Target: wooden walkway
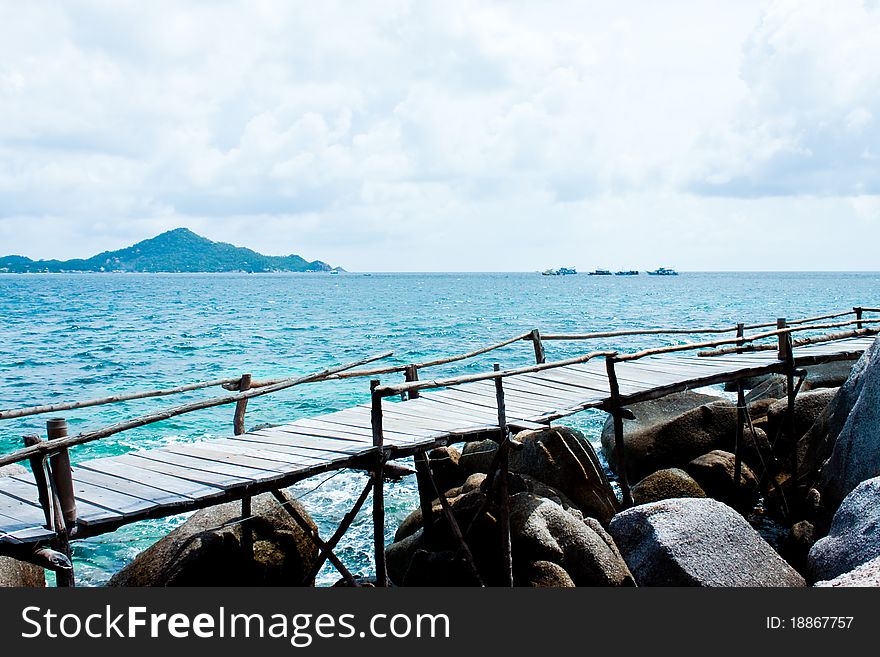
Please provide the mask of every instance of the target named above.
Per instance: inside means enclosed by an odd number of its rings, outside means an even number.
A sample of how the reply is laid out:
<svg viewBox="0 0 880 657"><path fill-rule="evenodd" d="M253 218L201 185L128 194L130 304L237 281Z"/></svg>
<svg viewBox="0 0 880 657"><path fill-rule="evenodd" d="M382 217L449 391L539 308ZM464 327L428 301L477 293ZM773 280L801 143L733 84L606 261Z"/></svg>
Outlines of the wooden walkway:
<svg viewBox="0 0 880 657"><path fill-rule="evenodd" d="M284 487L319 473L346 468L372 469L376 456L370 403L318 417L301 419L282 426L249 432L233 437L170 446L78 463L72 470L78 519L72 538L82 538L112 531L120 526L143 519L168 516ZM499 431L495 382L487 379L424 392L417 398L395 403L387 399L382 407L383 448L390 459L406 457L435 446L477 439ZM611 394L605 361L601 359L506 377L503 382L507 424L514 428L537 428L590 407L607 409ZM662 354L616 363L620 402L624 405L687 389L764 373L782 372L791 364L777 358L776 351L757 351L706 358L684 353ZM51 540L56 534L48 528L32 473L0 478L0 554L5 547ZM796 366L855 358L874 341L874 337L857 337L794 348L793 353Z"/></svg>

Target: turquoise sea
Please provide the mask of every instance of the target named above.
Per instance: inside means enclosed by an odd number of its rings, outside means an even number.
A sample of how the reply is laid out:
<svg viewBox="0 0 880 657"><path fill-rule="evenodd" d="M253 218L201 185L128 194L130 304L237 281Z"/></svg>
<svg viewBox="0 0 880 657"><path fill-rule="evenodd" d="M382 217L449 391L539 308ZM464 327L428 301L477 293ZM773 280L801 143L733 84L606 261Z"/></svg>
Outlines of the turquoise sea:
<svg viewBox="0 0 880 657"><path fill-rule="evenodd" d="M155 388L252 372L258 378L305 373L387 350L394 350L393 363L407 363L468 351L538 327L545 333L673 326L727 325L800 317L880 303L880 273L684 273L677 277L549 276L527 273L194 275L168 274L0 275L0 408L93 398L117 392ZM186 415L73 449L71 457L75 461L174 442L184 442L231 433L232 408L227 406ZM336 410L370 399L367 379L311 384L250 401L246 425L277 423ZM180 517L138 523L101 537L75 543L74 552L80 585L99 585L142 550L182 521ZM302 482L294 488L324 533L331 533L362 487L363 475L353 471ZM100 427L125 418L222 392L217 389L67 412L72 432ZM371 519L364 511L337 553L355 572L371 573ZM534 362L531 343L521 342L472 360L435 369L438 374L489 369L494 361L505 367ZM584 343L547 343L548 360L598 348L631 349L679 342L674 335ZM389 541L399 521L418 504L412 478L387 487ZM0 454L20 447L22 434L43 431L46 416L0 422ZM604 415L587 411L566 421L597 442ZM336 581L334 570L321 573L320 584Z"/></svg>

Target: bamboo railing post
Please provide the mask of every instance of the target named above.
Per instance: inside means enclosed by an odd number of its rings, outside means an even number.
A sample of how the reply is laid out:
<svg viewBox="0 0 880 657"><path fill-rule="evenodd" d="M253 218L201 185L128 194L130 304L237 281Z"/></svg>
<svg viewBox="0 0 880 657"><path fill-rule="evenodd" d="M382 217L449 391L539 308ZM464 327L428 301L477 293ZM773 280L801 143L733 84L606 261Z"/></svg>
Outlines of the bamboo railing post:
<svg viewBox="0 0 880 657"><path fill-rule="evenodd" d="M862 325L863 307L854 307L853 312L855 313L856 321L856 329L858 330L862 329Z"/></svg>
<svg viewBox="0 0 880 657"><path fill-rule="evenodd" d="M433 534L433 501L434 497L431 493L431 487L430 478L428 472L429 464L427 455L425 450L420 450L414 456L414 461L416 472L416 476L422 519L423 535L425 539L430 539Z"/></svg>
<svg viewBox="0 0 880 657"><path fill-rule="evenodd" d="M240 435L245 433L245 417L248 401L247 399L241 399L236 403L234 415L234 431L235 435ZM243 392L250 389L252 380L252 376L250 373L242 374L237 391Z"/></svg>
<svg viewBox="0 0 880 657"><path fill-rule="evenodd" d="M737 419L734 452L734 488L733 497L738 502L740 497L740 493L742 465L742 451L743 447L746 406L744 391L744 387L742 379L737 379Z"/></svg>
<svg viewBox="0 0 880 657"><path fill-rule="evenodd" d="M75 527L77 520L77 511L73 488L72 472L67 448L62 447L49 457L49 467L51 496L54 507L55 526L53 529L56 535L53 545L54 549L71 559L71 550L69 540L70 531ZM63 439L68 436L67 421L62 418L52 418L47 421L47 440ZM55 570L57 587L75 587L73 567Z"/></svg>
<svg viewBox="0 0 880 657"><path fill-rule="evenodd" d="M384 452L384 441L382 421L382 396L375 391L381 382L377 379L370 382L372 403L371 417L373 445L376 449L376 460L374 472L373 493L373 529L376 582L376 587L387 587L387 571L384 536L385 524L384 493L384 484L383 469L385 457Z"/></svg>
<svg viewBox="0 0 880 657"><path fill-rule="evenodd" d="M777 359L783 361L787 359L786 347L790 343L786 341L786 336L790 336L790 333L779 333L777 337L778 341ZM777 318L777 330L781 330L787 328L786 318Z"/></svg>
<svg viewBox="0 0 880 657"><path fill-rule="evenodd" d="M499 522L501 534L501 561L502 575L501 580L508 588L513 586L510 522L509 495L508 486L508 450L504 449L500 460L498 477L499 485ZM510 441L508 426L506 420L506 410L502 378L498 377L495 382L498 422L501 435L499 450ZM500 371L500 365L496 362L492 368L496 372Z"/></svg>
<svg viewBox="0 0 880 657"><path fill-rule="evenodd" d="M416 364L411 364L406 366L404 373L406 382L418 381L418 368ZM418 398L420 395L418 390L409 390L406 397L410 400Z"/></svg>
<svg viewBox="0 0 880 657"><path fill-rule="evenodd" d="M738 339L737 343L738 347L736 353L740 354L743 351L740 345L744 344L744 323L738 323L736 326L736 336Z"/></svg>
<svg viewBox="0 0 880 657"><path fill-rule="evenodd" d="M53 530L55 525L54 518L54 507L50 493L46 466L47 456L43 453L30 458L29 461L35 479L35 483L38 491L38 500L40 505L44 512L46 529ZM38 435L27 435L23 437L23 441L26 447L30 447L38 444L43 441Z"/></svg>
<svg viewBox="0 0 880 657"><path fill-rule="evenodd" d="M73 528L77 521L77 513L68 448L62 447L50 457L50 468L54 487L61 509L64 525L69 529ZM62 439L68 436L67 422L62 418L53 418L47 421L47 436L48 440Z"/></svg>
<svg viewBox="0 0 880 657"><path fill-rule="evenodd" d="M611 412L613 420L615 439L615 450L622 496L622 503L625 508L632 507L633 501L629 484L626 466L625 443L624 439L622 409L620 398L619 385L615 370L616 356L606 356L606 370L609 383Z"/></svg>
<svg viewBox="0 0 880 657"><path fill-rule="evenodd" d="M546 361L543 343L539 329L536 328L531 331L530 336L534 347L536 364L544 364Z"/></svg>
<svg viewBox="0 0 880 657"><path fill-rule="evenodd" d="M794 385L795 367L792 344L792 337L790 333L784 334L785 342L785 369L787 393L787 402L785 422L785 426L791 447L791 490L794 492L798 477L799 464L798 459L798 437L795 432L795 399L798 392Z"/></svg>

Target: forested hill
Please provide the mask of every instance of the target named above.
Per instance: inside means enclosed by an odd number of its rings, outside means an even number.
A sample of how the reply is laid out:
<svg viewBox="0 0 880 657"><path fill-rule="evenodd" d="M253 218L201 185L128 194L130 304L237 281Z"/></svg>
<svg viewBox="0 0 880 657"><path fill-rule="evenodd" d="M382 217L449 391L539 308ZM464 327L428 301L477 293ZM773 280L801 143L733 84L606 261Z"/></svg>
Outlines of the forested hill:
<svg viewBox="0 0 880 657"><path fill-rule="evenodd" d="M60 260L43 260L35 261L23 256L13 255L0 258L0 272L22 273L35 272L154 272L314 272L331 271L331 266L319 260L309 262L298 255L280 256L267 256L246 248L209 240L185 228L178 228L120 250L104 252L87 259Z"/></svg>

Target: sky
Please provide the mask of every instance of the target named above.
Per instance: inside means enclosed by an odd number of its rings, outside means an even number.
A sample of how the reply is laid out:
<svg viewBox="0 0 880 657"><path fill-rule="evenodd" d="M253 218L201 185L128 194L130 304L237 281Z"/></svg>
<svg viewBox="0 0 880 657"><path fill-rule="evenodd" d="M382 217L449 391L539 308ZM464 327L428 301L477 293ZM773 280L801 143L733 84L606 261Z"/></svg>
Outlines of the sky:
<svg viewBox="0 0 880 657"><path fill-rule="evenodd" d="M43 258L88 257L183 225L207 237L275 255L297 254L357 271L530 271L554 267L647 269L663 265L685 270L878 270L880 226L880 2L637 1L321 1L0 1L0 253Z"/></svg>

